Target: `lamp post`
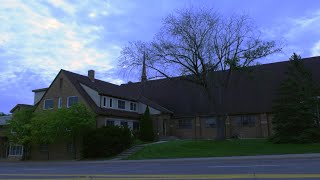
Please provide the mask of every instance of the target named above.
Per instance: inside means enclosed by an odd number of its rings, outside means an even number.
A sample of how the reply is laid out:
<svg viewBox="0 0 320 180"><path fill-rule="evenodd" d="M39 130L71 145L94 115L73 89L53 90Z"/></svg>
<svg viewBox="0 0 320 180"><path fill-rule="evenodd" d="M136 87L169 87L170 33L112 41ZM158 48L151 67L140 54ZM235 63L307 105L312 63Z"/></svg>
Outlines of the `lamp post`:
<svg viewBox="0 0 320 180"><path fill-rule="evenodd" d="M318 96L316 97L317 101L316 104L317 102L317 124L319 128L320 125L320 117L319 108L320 96Z"/></svg>

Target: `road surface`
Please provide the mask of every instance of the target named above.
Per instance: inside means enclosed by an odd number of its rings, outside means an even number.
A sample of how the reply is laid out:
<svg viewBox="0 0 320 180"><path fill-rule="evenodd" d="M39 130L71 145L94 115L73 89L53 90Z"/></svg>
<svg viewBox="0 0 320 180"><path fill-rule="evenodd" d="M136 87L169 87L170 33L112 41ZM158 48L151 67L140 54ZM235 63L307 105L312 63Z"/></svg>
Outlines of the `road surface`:
<svg viewBox="0 0 320 180"><path fill-rule="evenodd" d="M239 178L244 179L309 179L320 179L320 158L293 158L271 159L221 159L199 158L199 159L155 160L127 161L79 161L57 162L0 162L0 179L90 179L176 179L235 179Z"/></svg>

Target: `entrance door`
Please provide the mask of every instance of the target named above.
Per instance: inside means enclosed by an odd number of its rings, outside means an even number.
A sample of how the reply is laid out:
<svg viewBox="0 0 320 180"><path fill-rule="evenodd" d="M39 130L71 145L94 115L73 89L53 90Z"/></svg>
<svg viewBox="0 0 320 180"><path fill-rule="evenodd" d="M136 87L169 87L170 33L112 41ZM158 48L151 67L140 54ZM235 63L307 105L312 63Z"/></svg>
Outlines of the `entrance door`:
<svg viewBox="0 0 320 180"><path fill-rule="evenodd" d="M166 131L166 120L163 120L163 127L162 128L163 132L163 136L166 136L167 132Z"/></svg>

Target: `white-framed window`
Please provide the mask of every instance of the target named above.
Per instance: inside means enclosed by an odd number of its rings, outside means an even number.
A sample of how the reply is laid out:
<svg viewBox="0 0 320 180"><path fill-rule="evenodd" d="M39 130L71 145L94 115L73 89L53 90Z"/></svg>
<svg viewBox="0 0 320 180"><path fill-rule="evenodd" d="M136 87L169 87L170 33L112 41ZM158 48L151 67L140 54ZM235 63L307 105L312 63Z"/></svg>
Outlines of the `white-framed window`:
<svg viewBox="0 0 320 180"><path fill-rule="evenodd" d="M128 126L128 122L126 121L121 121L120 125L123 126L129 127Z"/></svg>
<svg viewBox="0 0 320 180"><path fill-rule="evenodd" d="M59 109L62 108L62 98L60 96L58 99L58 107Z"/></svg>
<svg viewBox="0 0 320 180"><path fill-rule="evenodd" d="M105 97L103 97L103 107L106 107L107 105L107 98Z"/></svg>
<svg viewBox="0 0 320 180"><path fill-rule="evenodd" d="M109 107L113 107L113 99L111 97L109 100Z"/></svg>
<svg viewBox="0 0 320 180"><path fill-rule="evenodd" d="M23 154L23 146L21 145L10 145L9 150L9 156L22 156Z"/></svg>
<svg viewBox="0 0 320 180"><path fill-rule="evenodd" d="M130 110L132 111L136 111L137 107L137 104L133 102L130 102Z"/></svg>
<svg viewBox="0 0 320 180"><path fill-rule="evenodd" d="M206 118L205 121L205 127L208 128L216 128L217 124L217 123L215 118Z"/></svg>
<svg viewBox="0 0 320 180"><path fill-rule="evenodd" d="M115 121L113 120L108 119L106 120L105 121L105 126L114 126L115 125Z"/></svg>
<svg viewBox="0 0 320 180"><path fill-rule="evenodd" d="M121 109L125 109L125 101L121 100L118 100L118 108Z"/></svg>
<svg viewBox="0 0 320 180"><path fill-rule="evenodd" d="M78 97L76 96L69 96L67 99L67 106L68 108L72 106L73 105L78 103Z"/></svg>
<svg viewBox="0 0 320 180"><path fill-rule="evenodd" d="M138 122L134 121L133 124L133 129L134 131L138 131L140 128L139 122L137 121Z"/></svg>
<svg viewBox="0 0 320 180"><path fill-rule="evenodd" d="M46 99L45 98L44 103L43 109L47 110L48 109L53 109L54 104L53 99Z"/></svg>
<svg viewBox="0 0 320 180"><path fill-rule="evenodd" d="M70 142L68 143L67 144L67 152L69 153L73 153L74 151L74 144Z"/></svg>

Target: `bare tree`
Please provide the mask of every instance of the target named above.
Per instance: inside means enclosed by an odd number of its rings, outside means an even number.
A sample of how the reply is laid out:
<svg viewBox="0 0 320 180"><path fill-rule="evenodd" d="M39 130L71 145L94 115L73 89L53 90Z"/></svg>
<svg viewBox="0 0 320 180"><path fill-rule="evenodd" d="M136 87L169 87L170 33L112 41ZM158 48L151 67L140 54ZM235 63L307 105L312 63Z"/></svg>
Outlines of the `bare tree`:
<svg viewBox="0 0 320 180"><path fill-rule="evenodd" d="M230 17L225 17L210 9L181 9L175 13L168 16L164 19L162 27L151 43L143 43L142 49L136 47L131 44L123 49L120 63L123 65L134 67L141 64L142 52L147 54L146 64L150 74L154 73L156 77L163 77L168 78L176 76L180 76L181 78L197 84L207 90L210 101L215 104L215 108L219 108L221 122L218 125L223 123L227 115L223 105L224 92L228 86L228 83L233 71L247 67L254 64L256 60L281 51L281 47L274 41L266 41L262 40L261 35L250 18L245 15L234 15ZM219 93L219 100L215 99L210 95L214 87ZM218 138L223 139L224 135L224 130L222 126L218 132ZM224 71L224 73L211 73L216 71ZM127 51L127 49L134 49L134 51Z"/></svg>

